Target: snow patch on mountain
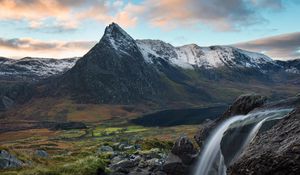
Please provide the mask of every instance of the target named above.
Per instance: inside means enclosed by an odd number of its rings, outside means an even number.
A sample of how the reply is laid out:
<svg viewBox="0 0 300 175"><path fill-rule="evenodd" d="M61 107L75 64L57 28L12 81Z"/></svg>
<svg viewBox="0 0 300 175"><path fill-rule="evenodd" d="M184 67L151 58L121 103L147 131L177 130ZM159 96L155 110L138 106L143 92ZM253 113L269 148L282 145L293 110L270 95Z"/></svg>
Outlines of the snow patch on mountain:
<svg viewBox="0 0 300 175"><path fill-rule="evenodd" d="M285 72L295 74L300 74L300 72L297 68L293 67L291 68L289 68L285 70Z"/></svg>
<svg viewBox="0 0 300 175"><path fill-rule="evenodd" d="M23 77L30 76L35 79L46 78L51 76L60 74L68 70L74 66L76 62L79 58L54 59L50 58L40 58L24 57L26 58L18 59L19 60L5 58L1 59L0 60L0 75L9 76L14 76Z"/></svg>
<svg viewBox="0 0 300 175"><path fill-rule="evenodd" d="M145 61L149 63L153 63L153 60L159 58L163 59L176 66L187 69L192 69L196 67L209 69L216 68L223 66L237 67L260 68L264 64L276 64L272 59L265 55L257 53L246 51L236 48L229 46L221 46L201 47L195 44L186 45L178 47L175 47L168 43L158 40L137 40L136 42L140 50L144 57Z"/></svg>

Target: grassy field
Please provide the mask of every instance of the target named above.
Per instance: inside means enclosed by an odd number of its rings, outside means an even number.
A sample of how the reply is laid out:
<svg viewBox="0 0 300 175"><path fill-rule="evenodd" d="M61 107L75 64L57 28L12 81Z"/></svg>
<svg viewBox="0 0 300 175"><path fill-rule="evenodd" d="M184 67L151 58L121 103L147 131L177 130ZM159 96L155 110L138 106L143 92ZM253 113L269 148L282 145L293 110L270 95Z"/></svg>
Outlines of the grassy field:
<svg viewBox="0 0 300 175"><path fill-rule="evenodd" d="M126 118L111 118L107 120L98 120L95 123L87 122L87 129L80 129L53 131L46 129L34 129L1 133L0 136L0 149L8 151L19 159L25 162L25 166L18 169L9 169L0 171L0 175L14 175L18 174L25 175L29 175L33 174L38 175L74 174L81 175L97 174L100 169L109 172L108 166L110 154L100 154L96 151L103 145L108 145L113 147L115 143L126 143L130 145L140 145L142 150L146 152L154 148L161 149L169 151L173 143L179 136L184 134L192 137L195 133L198 127L193 125L168 127L146 127L130 124ZM45 150L50 156L46 158L35 156L35 150ZM129 150L131 154L136 150Z"/></svg>

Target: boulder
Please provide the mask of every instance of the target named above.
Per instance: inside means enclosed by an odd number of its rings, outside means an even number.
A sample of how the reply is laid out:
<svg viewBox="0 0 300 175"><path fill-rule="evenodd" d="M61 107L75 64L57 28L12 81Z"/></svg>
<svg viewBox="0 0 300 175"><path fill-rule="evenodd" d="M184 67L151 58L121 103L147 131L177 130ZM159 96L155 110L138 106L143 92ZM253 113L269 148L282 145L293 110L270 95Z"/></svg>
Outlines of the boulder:
<svg viewBox="0 0 300 175"><path fill-rule="evenodd" d="M194 146L193 144L187 136L181 136L175 143L171 151L174 155L176 155L181 159L183 163L187 165L191 165L195 159L197 155L197 151Z"/></svg>
<svg viewBox="0 0 300 175"><path fill-rule="evenodd" d="M188 174L188 172L190 168L196 160L197 154L198 151L195 148L193 144L188 137L184 136L181 136L175 143L163 166L163 172L164 172L169 175L181 175Z"/></svg>
<svg viewBox="0 0 300 175"><path fill-rule="evenodd" d="M164 173L166 173L168 175L183 175L187 172L188 168L188 167L185 166L180 158L172 153L170 153L165 163L164 164L162 169Z"/></svg>
<svg viewBox="0 0 300 175"><path fill-rule="evenodd" d="M0 169L13 168L18 168L22 166L23 164L23 162L17 159L17 158L6 151L5 150L1 150L0 153Z"/></svg>
<svg viewBox="0 0 300 175"><path fill-rule="evenodd" d="M110 168L113 172L127 173L128 174L131 170L133 168L138 165L137 164L134 160L128 160L124 159L126 160L121 160L121 161L115 164L112 164Z"/></svg>
<svg viewBox="0 0 300 175"><path fill-rule="evenodd" d="M36 156L44 158L48 158L49 156L47 152L43 150L36 150L35 153Z"/></svg>

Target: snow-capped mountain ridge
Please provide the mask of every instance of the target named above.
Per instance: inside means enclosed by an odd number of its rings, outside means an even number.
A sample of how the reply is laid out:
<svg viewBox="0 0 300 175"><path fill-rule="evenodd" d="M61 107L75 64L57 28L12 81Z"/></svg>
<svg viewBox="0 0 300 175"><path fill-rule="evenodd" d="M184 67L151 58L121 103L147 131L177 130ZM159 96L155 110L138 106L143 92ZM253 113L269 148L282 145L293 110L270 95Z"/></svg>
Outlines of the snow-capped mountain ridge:
<svg viewBox="0 0 300 175"><path fill-rule="evenodd" d="M95 59L103 58L101 64L115 57L115 64L121 59L127 59L129 69L134 62L143 62L149 66L161 71L165 63L174 68L191 69L211 70L212 72L220 68L225 67L235 71L235 68L240 68L247 71L262 73L266 75L273 72L284 72L290 74L300 74L300 60L282 61L272 60L271 58L263 54L247 51L229 46L219 46L201 47L195 44L191 44L177 47L160 40L135 40L120 27L117 24L113 23L106 27L104 34L99 43L94 46L85 56ZM38 58L27 57L17 60L0 57L0 79L11 80L24 80L35 81L55 75L62 74L73 67L79 58L62 59ZM159 68L155 65L159 63ZM106 72L110 72L109 68Z"/></svg>
<svg viewBox="0 0 300 175"><path fill-rule="evenodd" d="M196 67L200 68L206 68L208 69L217 68L221 66L228 66L247 67L252 68L250 67L260 68L261 64L271 64L276 65L276 62L269 57L265 55L248 51L243 50L229 46L219 46L201 47L195 44L186 45L178 47L175 47L168 43L158 40L136 40L137 43L147 63L153 63L153 59L161 58L175 65L183 68L187 68L191 69Z"/></svg>
<svg viewBox="0 0 300 175"><path fill-rule="evenodd" d="M75 65L76 61L80 58L77 57L73 58L58 59L48 58L45 58L23 57L25 58L19 59L0 58L0 75L6 77L15 78L22 77L22 79L33 79L37 80L49 77L55 75L61 74L68 70Z"/></svg>

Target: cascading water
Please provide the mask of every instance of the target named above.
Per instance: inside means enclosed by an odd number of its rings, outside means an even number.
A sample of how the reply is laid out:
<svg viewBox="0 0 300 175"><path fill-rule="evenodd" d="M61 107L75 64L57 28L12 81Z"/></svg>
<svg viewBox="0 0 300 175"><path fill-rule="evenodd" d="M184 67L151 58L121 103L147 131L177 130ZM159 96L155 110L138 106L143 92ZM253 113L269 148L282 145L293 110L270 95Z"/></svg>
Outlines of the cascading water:
<svg viewBox="0 0 300 175"><path fill-rule="evenodd" d="M245 115L240 115L232 117L226 120L217 127L213 131L208 139L204 144L204 148L201 152L199 160L194 175L226 175L226 166L223 155L221 145L222 140L225 134L229 129L239 128L245 126L252 126L251 129L248 129L246 134L239 146L237 150L234 150L229 161L226 162L232 163L237 157L239 157L244 149L254 138L263 124L268 121L280 119L284 117L288 113L293 109L277 109L274 110L259 111ZM232 136L237 136L239 133L233 133ZM232 141L237 138L233 137L228 141ZM240 132L240 130L238 129L233 132Z"/></svg>

